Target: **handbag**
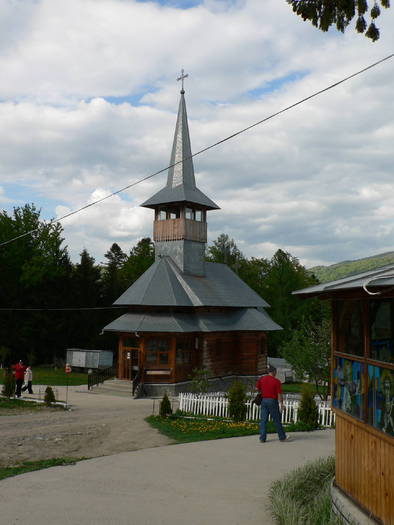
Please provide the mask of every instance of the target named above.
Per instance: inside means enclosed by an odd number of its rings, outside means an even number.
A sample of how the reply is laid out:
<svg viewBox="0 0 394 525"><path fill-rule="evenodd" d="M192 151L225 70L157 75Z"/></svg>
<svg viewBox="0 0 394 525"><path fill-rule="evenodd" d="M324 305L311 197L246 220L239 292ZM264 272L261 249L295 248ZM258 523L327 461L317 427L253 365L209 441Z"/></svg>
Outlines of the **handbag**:
<svg viewBox="0 0 394 525"><path fill-rule="evenodd" d="M258 392L252 402L253 403L257 405L258 406L260 406L262 401L262 396L260 392L259 393Z"/></svg>

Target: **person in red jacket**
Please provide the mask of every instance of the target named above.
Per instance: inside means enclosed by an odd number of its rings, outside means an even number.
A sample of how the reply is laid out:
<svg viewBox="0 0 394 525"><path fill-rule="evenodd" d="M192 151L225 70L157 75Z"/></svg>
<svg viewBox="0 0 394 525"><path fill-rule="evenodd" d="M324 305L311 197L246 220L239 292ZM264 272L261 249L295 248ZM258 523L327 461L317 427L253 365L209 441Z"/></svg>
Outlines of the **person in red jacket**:
<svg viewBox="0 0 394 525"><path fill-rule="evenodd" d="M24 375L26 370L26 366L24 365L22 360L20 360L18 364L12 366L13 371L14 369L16 384L16 390L15 394L17 398L21 397L21 390L23 385L24 379Z"/></svg>
<svg viewBox="0 0 394 525"><path fill-rule="evenodd" d="M270 414L277 430L279 441L284 442L289 440L283 428L281 421L281 414L279 408L279 402L283 410L283 398L281 382L276 377L276 368L272 366L268 366L268 375L262 376L257 383L256 388L260 392L262 397L261 406L260 440L262 443L266 442L266 425Z"/></svg>

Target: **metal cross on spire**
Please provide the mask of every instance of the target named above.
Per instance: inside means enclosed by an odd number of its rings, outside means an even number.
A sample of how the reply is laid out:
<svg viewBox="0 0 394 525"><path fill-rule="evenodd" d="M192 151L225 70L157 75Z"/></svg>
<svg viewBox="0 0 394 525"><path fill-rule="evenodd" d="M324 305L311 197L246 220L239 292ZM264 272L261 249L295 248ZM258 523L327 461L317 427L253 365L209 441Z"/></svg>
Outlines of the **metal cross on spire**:
<svg viewBox="0 0 394 525"><path fill-rule="evenodd" d="M181 79L182 85L181 93L184 93L184 79L188 77L189 76L188 74L184 74L184 69L182 69L181 72L181 76L177 78L177 81L180 81Z"/></svg>

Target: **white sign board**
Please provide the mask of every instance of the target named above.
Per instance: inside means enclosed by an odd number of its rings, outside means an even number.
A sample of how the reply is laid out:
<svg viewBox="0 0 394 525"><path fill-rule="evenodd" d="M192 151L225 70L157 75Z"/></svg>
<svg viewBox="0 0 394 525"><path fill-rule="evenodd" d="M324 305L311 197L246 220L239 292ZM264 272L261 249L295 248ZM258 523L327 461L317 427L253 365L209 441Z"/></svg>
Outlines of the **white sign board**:
<svg viewBox="0 0 394 525"><path fill-rule="evenodd" d="M72 355L72 359L70 364L75 367L85 367L86 353L86 352L73 351Z"/></svg>

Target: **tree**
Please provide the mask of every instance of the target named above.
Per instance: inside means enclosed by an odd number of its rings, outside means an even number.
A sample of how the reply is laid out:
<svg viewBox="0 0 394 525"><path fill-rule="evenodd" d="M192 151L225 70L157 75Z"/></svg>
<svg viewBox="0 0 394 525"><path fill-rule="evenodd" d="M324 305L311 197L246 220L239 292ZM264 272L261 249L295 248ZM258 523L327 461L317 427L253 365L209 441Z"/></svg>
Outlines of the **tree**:
<svg viewBox="0 0 394 525"><path fill-rule="evenodd" d="M327 31L331 26L335 25L338 31L343 33L352 20L356 18L355 28L357 32L362 33L373 41L379 40L380 34L379 29L375 26L375 21L380 15L381 11L379 6L386 8L390 8L390 0L290 0L286 0L292 7L294 12L305 20L309 20L315 26L323 31ZM365 17L369 17L368 23Z"/></svg>
<svg viewBox="0 0 394 525"><path fill-rule="evenodd" d="M315 382L316 392L323 398L327 398L328 390L326 395L321 392L321 385L328 385L330 377L330 353L331 346L330 342L331 330L330 321L326 318L318 324L308 323L303 327L293 331L291 338L283 343L280 349L280 354L293 366L297 376Z"/></svg>
<svg viewBox="0 0 394 525"><path fill-rule="evenodd" d="M101 272L99 266L95 265L95 260L85 248L80 255L80 262L75 265L73 273L75 306L80 306L84 307L89 306L97 306L100 304L102 295L101 290Z"/></svg>
<svg viewBox="0 0 394 525"><path fill-rule="evenodd" d="M2 389L2 394L9 399L15 395L15 388L16 384L15 377L12 372L12 370L8 368L5 369L4 378L4 383Z"/></svg>
<svg viewBox="0 0 394 525"><path fill-rule="evenodd" d="M126 288L132 284L153 264L155 256L153 241L148 237L140 240L132 249L121 271L121 277Z"/></svg>
<svg viewBox="0 0 394 525"><path fill-rule="evenodd" d="M228 234L221 234L217 240L213 241L213 245L208 248L207 253L207 260L210 262L222 263L226 264L232 268L236 273L239 273L240 266L244 260L244 256L238 248L234 240L229 238Z"/></svg>
<svg viewBox="0 0 394 525"><path fill-rule="evenodd" d="M92 308L102 306L103 302L103 296L101 276L101 270L99 266L95 264L95 260L85 248L80 255L80 262L74 266L72 278L73 300L73 307L77 307L84 308L88 307ZM99 340L99 333L104 325L102 312L98 311L81 310L70 313L67 318L67 323L69 331L67 335L67 346L75 346L84 348L95 347Z"/></svg>
<svg viewBox="0 0 394 525"><path fill-rule="evenodd" d="M105 265L102 276L104 303L106 304L110 304L121 295L124 290L124 287L121 276L121 270L127 260L127 256L121 249L117 243L113 243L110 250L106 252L105 257L108 261Z"/></svg>
<svg viewBox="0 0 394 525"><path fill-rule="evenodd" d="M283 343L291 337L293 330L298 330L305 322L314 321L320 321L324 315L321 303L316 299L302 299L292 294L293 291L307 287L317 283L317 280L307 272L306 268L299 263L298 259L287 252L279 249L274 255L270 261L267 273L265 275L261 287L261 295L270 305L268 312L275 322L276 322L284 329L280 331L269 333L270 353L276 353L278 349Z"/></svg>
<svg viewBox="0 0 394 525"><path fill-rule="evenodd" d="M315 401L313 393L309 385L304 385L302 391L302 395L300 405L298 411L298 421L305 424L309 428L313 430L319 428L319 413L318 408Z"/></svg>
<svg viewBox="0 0 394 525"><path fill-rule="evenodd" d="M231 385L228 391L227 398L228 396L228 409L230 418L237 422L244 421L246 417L247 412L246 399L246 386L243 382L239 381L234 381Z"/></svg>
<svg viewBox="0 0 394 525"><path fill-rule="evenodd" d="M70 281L72 268L67 251L63 245L62 228L59 223L47 224L40 219L40 211L32 203L21 207L16 207L11 215L4 211L0 214L0 241L6 241L34 230L31 234L22 237L0 248L0 266L1 284L0 305L4 308L49 308L67 304L71 291ZM50 360L57 348L61 347L66 329L64 319L45 312L26 311L4 311L0 319L0 344L9 347L11 353L6 357L9 362L28 356L36 356L39 362Z"/></svg>
<svg viewBox="0 0 394 525"><path fill-rule="evenodd" d="M165 392L163 396L162 400L160 403L159 411L159 415L164 418L165 418L172 414L172 409L170 401L166 392Z"/></svg>

